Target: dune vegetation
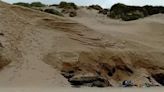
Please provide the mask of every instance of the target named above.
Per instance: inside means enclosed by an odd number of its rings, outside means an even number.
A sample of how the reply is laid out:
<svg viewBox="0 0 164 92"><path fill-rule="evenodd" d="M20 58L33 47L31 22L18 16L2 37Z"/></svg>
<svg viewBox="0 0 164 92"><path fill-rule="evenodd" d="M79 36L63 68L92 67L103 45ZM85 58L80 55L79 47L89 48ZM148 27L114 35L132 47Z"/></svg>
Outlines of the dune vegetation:
<svg viewBox="0 0 164 92"><path fill-rule="evenodd" d="M137 6L130 6L119 3L114 5L113 5L110 10L110 12L108 16L111 18L117 19L121 19L125 21L135 20L137 19L146 17L152 15L160 13L164 13L164 7L160 6L147 6L149 5L141 7Z"/></svg>

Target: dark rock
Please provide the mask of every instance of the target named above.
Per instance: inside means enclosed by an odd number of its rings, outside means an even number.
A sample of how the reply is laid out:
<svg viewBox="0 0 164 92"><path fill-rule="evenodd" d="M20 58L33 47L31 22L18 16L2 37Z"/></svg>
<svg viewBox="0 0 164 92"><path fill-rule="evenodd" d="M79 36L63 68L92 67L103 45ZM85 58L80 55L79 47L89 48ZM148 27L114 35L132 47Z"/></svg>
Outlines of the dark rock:
<svg viewBox="0 0 164 92"><path fill-rule="evenodd" d="M108 81L98 76L83 75L79 75L81 76L76 76L69 79L69 82L73 85L83 86L94 87L104 87L111 86Z"/></svg>
<svg viewBox="0 0 164 92"><path fill-rule="evenodd" d="M98 77L94 76L82 76L76 77L76 76L72 78L69 80L71 83L81 83L79 84L84 83L90 83L97 80Z"/></svg>
<svg viewBox="0 0 164 92"><path fill-rule="evenodd" d="M122 82L123 87L133 87L134 85L132 81L130 80L126 80Z"/></svg>
<svg viewBox="0 0 164 92"><path fill-rule="evenodd" d="M164 73L160 73L156 74L153 74L152 77L160 84L164 86Z"/></svg>

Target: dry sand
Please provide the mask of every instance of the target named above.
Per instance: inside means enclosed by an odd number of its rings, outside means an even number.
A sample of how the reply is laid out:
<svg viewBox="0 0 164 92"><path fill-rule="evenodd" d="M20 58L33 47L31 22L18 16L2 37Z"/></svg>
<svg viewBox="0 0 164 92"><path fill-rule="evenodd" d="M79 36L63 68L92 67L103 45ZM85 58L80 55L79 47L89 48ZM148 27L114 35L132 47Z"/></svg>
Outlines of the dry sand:
<svg viewBox="0 0 164 92"><path fill-rule="evenodd" d="M123 74L118 74L118 76L123 77L130 79L136 79L135 81L141 80L139 81L145 82L144 76L148 76L147 72L153 73L158 72L164 71L164 40L163 42L164 36L164 26L163 18L164 20L164 15L161 14L138 20L129 22L125 22L118 20L113 20L97 14L95 10L91 11L84 9L78 10L78 16L74 18L64 18L21 7L8 5L0 2L0 32L4 32L4 37L1 37L0 41L4 46L4 54L7 58L12 60L12 63L5 67L0 72L0 87L46 87L50 88L57 87L69 87L71 86L65 78L60 74L60 70L63 62L73 63L79 61L84 63L93 64L93 60L99 60L98 62L102 62L98 59L99 56L104 55L102 61L103 62L107 62L109 63L116 64L118 63L108 60L112 55L118 58L122 58L124 64L130 65L135 67L134 71L135 71L134 75L127 77ZM118 79L114 77L114 79ZM86 66L83 67L87 68ZM151 92L152 90L148 91Z"/></svg>
<svg viewBox="0 0 164 92"><path fill-rule="evenodd" d="M128 89L124 88L120 89L122 88L108 88L104 89L92 88L77 88L79 89L71 88L53 88L55 89L47 88L43 88L45 89L39 88L2 88L1 91L6 92L12 92L10 91L15 92L78 92L76 91L81 92L94 92L92 91L97 92L101 92L99 91L104 92L162 92L163 89L161 88L155 88L143 89L145 90L141 89L133 88L134 89L130 88Z"/></svg>

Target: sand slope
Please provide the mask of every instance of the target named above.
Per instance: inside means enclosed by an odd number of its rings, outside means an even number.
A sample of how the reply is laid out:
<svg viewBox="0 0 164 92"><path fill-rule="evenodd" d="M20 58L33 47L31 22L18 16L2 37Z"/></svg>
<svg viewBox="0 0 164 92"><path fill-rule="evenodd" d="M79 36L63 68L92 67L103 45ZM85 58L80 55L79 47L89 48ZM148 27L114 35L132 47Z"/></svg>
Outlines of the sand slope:
<svg viewBox="0 0 164 92"><path fill-rule="evenodd" d="M58 71L54 69L50 66L46 64L42 61L43 55L47 53L51 49L53 42L54 35L51 35L55 33L54 32L50 30L46 30L43 28L38 28L29 23L33 19L31 16L21 16L21 10L23 15L23 12L27 11L27 15L29 10L32 14L34 11L17 7L11 6L1 3L0 8L1 9L1 13L0 17L1 21L0 25L1 30L5 35L3 43L5 47L6 51L6 55L12 60L12 63L1 71L0 74L1 75L0 80L0 87L7 87L5 86L14 87L27 87L25 86L34 87L44 87L65 86L69 86L68 82L67 81ZM40 15L36 12L34 16ZM25 18L30 18L28 19Z"/></svg>
<svg viewBox="0 0 164 92"><path fill-rule="evenodd" d="M84 9L78 10L78 16L74 18L65 18L56 16L33 10L21 7L9 5L4 3L0 2L0 32L4 32L4 37L2 37L1 42L4 46L5 53L3 53L6 57L12 60L12 63L0 71L0 87L8 86L11 87L23 87L27 86L38 87L54 87L58 86L63 87L71 87L67 80L60 74L60 70L63 69L62 63L69 63L79 67L83 70L77 73L84 74L91 73L95 74L98 68L102 74L101 76L109 80L114 86L118 86L118 83L126 79L134 80L137 84L142 84L146 82L149 82L146 77L158 72L164 72L164 40L163 42L164 34L164 23L163 21L164 15L155 15L147 18L134 21L130 22L125 22L117 20L108 19L102 15L98 15L95 10L91 11ZM105 63L111 67L118 69L114 76L110 77L107 75L107 71L101 67L101 63ZM134 73L129 73L126 68L128 67ZM157 84L159 83L153 82Z"/></svg>

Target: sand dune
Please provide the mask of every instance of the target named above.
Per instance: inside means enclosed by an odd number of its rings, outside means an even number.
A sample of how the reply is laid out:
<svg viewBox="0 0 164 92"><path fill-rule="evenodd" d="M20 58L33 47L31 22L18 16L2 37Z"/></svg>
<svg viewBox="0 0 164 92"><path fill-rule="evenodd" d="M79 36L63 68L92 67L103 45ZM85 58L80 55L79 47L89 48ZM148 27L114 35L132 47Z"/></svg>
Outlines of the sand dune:
<svg viewBox="0 0 164 92"><path fill-rule="evenodd" d="M61 17L44 13L39 11L33 10L26 8L15 6L0 2L0 32L4 33L4 37L1 37L0 41L5 48L3 48L4 52L3 51L4 56L12 61L9 65L4 67L0 72L0 87L70 87L71 85L65 77L61 75L61 71L68 72L66 71L73 70L75 73L75 75L85 75L90 74L97 75L97 72L99 72L101 77L107 81L114 86L119 86L119 83L125 80L133 80L135 84L140 85L147 83L153 84L162 85L156 81L157 80L151 76L159 73L164 74L164 40L163 42L164 36L164 23L163 21L164 15L160 14L141 19L134 21L128 22L124 22L120 20L115 20L107 18L105 16L97 14L97 12L93 10L89 10L82 8L78 10L78 16L73 18ZM109 68L117 69L112 76L109 76ZM146 77L152 77L151 83ZM107 69L102 66L103 64L108 65ZM78 68L80 70L75 70Z"/></svg>

